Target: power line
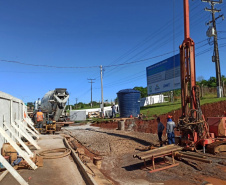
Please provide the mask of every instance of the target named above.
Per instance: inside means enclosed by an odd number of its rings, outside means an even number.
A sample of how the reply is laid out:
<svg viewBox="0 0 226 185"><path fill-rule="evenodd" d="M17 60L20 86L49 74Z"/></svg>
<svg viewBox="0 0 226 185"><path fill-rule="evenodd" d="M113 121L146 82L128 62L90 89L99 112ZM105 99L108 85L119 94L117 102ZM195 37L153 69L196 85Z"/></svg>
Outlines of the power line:
<svg viewBox="0 0 226 185"><path fill-rule="evenodd" d="M45 65L36 64L26 63L16 61L4 60L1 59L0 61L2 62L13 63L24 65L31 66L40 67L55 68L65 68L70 69L74 69L78 68L76 69L89 68L96 68L100 66L94 66L80 67L72 67L74 66L69 67L59 66Z"/></svg>
<svg viewBox="0 0 226 185"><path fill-rule="evenodd" d="M117 81L106 84L105 87L106 88L112 87L114 85L118 85L127 84L131 82L137 81L137 80L142 78L147 74L141 74L142 70L141 72L139 72L135 74L132 75L132 79L131 76L128 76L123 79L123 82L120 78L120 81ZM212 50L212 47L209 48L204 50L197 53L196 56L197 57L198 57ZM209 46L208 43L207 44L200 46L196 48L197 50L203 48L205 46ZM219 47L220 48L226 47L226 43L222 43L224 44L220 44ZM201 43L204 41L201 41L197 43ZM101 88L97 88L95 89L99 89ZM138 75L138 76L135 75L139 74ZM206 42L206 39L205 40Z"/></svg>
<svg viewBox="0 0 226 185"><path fill-rule="evenodd" d="M91 66L83 67L85 66L81 67L73 67L57 66L42 65L26 63L15 61L4 60L0 60L2 62L10 63L14 63L22 65L26 65L38 67L56 68L59 68L64 69L62 68L68 69L72 68L74 69L78 68L82 69L89 68L96 68L98 67L99 69L99 66ZM173 53L176 51L171 51L160 55L158 55L151 57L143 59L130 62L129 62L118 64L109 65L103 66L107 68L111 67L127 65L131 64L138 63L146 61L157 58L167 55L171 53ZM198 42L195 44L199 44L207 40L208 39L204 39L204 40ZM226 39L226 38L218 38L218 40L225 39ZM199 46L201 47L207 45L206 43L205 45Z"/></svg>
<svg viewBox="0 0 226 185"><path fill-rule="evenodd" d="M82 69L89 68L96 68L98 67L99 69L99 66L95 66L79 67L72 67L56 66L42 65L26 63L15 61L4 60L0 60L1 62L14 63L22 65L25 65L39 67L55 68L68 68L66 69L73 68L73 69L77 68L81 69L82 67ZM172 53L174 51L170 51L172 52L169 52L156 56L140 60L130 62L126 63L117 64L113 65L108 65L103 67L112 67L125 65L141 62L149 60L156 58Z"/></svg>
<svg viewBox="0 0 226 185"><path fill-rule="evenodd" d="M33 66L40 67L58 68L69 68L67 69L71 68L74 69L79 68L77 69L81 68L79 69L86 68L96 68L100 67L98 66L81 67L67 67L55 66L45 65L29 64L24 63L15 61L12 61L0 60L1 61L15 63L20 64ZM146 61L146 60L145 58L144 60L128 62L125 62L125 64L119 64L104 66L105 67L117 67L129 64L137 63L139 62ZM153 35L150 35L148 38L144 39L143 43L144 42L149 41L152 37L153 39ZM145 49L140 52L133 57L126 61L128 61L130 60L141 53L146 50L150 48L149 47ZM200 4L198 4L194 9L193 7L192 12L195 8L199 7ZM130 53L134 51L135 50L130 50ZM178 16L178 21L180 18L180 16ZM166 30L167 29L162 29L162 31ZM139 43L140 44L139 46L143 44L141 43L143 42ZM163 28L168 25L166 25L161 28ZM146 55L150 53L149 51L147 54L144 55ZM156 34L160 34L158 33L160 32L156 33ZM170 24L170 23L171 22L167 23ZM152 58L151 56L150 60ZM149 58L147 59L148 61L149 59ZM143 55L142 57L144 57Z"/></svg>
<svg viewBox="0 0 226 185"><path fill-rule="evenodd" d="M155 45L159 43L166 38L168 38L168 36L164 37L163 35L160 40L155 36L159 35L159 33L166 30L169 30L165 28L167 28L171 25L173 21L175 21L175 22L180 20L181 18L182 20L182 17L178 15L175 17L177 17L176 20L173 20L170 21L161 28L156 31L152 34L151 33L151 38L150 38L146 41L150 41L148 40L155 38L158 40L153 43L155 44L152 44L147 47L132 57L125 61L126 62L136 57L148 49L152 47L156 50L157 46L156 48ZM193 11L203 3L199 3L196 7L195 4L192 4L191 8L192 6L191 12ZM135 60L139 60L139 59L148 55L153 51L149 52L148 52L137 59ZM107 74L111 73L114 70L120 66L116 66L116 67L108 71L107 70ZM200 14L200 12L195 13L198 14ZM169 42L172 39L168 39ZM157 47L159 48L161 48L161 46ZM197 16L194 18L197 19ZM170 33L166 33L167 35ZM194 8L192 7L195 6ZM167 43L166 41L165 43ZM162 29L163 28L165 29Z"/></svg>

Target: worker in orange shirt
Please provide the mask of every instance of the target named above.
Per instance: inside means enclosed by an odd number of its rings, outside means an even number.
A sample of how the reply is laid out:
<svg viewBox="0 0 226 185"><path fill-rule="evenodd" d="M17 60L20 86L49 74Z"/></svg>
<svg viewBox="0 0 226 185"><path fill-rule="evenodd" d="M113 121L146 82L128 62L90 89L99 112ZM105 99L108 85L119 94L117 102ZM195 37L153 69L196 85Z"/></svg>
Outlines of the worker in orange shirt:
<svg viewBox="0 0 226 185"><path fill-rule="evenodd" d="M40 109L36 114L37 128L42 128L43 118L44 120L44 115L42 111Z"/></svg>

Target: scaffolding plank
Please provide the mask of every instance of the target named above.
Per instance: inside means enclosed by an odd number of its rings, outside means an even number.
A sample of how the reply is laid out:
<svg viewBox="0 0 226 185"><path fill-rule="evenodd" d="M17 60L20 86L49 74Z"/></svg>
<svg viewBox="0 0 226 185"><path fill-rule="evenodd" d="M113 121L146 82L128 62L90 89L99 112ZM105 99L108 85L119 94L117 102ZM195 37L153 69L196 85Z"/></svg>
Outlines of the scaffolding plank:
<svg viewBox="0 0 226 185"><path fill-rule="evenodd" d="M21 149L16 143L16 141L15 143L11 137L10 139L10 137L5 131L5 130L0 127L0 132L1 134L12 146L19 154L20 155L22 156L31 167L31 168L35 170L36 168L37 170L37 167L34 163L30 158L28 154Z"/></svg>
<svg viewBox="0 0 226 185"><path fill-rule="evenodd" d="M30 135L25 132L17 127L13 122L12 125L22 136L23 136L37 149L41 149Z"/></svg>
<svg viewBox="0 0 226 185"><path fill-rule="evenodd" d="M18 135L14 132L13 131L10 127L11 126L7 126L10 125L4 122L4 127L5 125L6 129L8 129L10 132L15 138L23 147L31 158L32 157L34 156L33 152L31 152L31 151L27 146L19 137L20 136L16 136Z"/></svg>
<svg viewBox="0 0 226 185"><path fill-rule="evenodd" d="M28 184L21 176L8 162L0 153L0 161L2 164L12 175L20 184L21 185L28 185Z"/></svg>

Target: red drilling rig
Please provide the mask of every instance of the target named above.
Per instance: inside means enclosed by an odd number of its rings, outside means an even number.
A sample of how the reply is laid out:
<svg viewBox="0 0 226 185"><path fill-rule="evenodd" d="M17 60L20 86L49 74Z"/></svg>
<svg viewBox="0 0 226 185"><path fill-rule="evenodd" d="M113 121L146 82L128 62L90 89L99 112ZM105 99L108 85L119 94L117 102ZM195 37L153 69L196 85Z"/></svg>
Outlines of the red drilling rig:
<svg viewBox="0 0 226 185"><path fill-rule="evenodd" d="M190 38L189 15L189 0L184 0L184 34L185 38L183 42L180 46L180 54L181 76L181 97L182 111L182 115L177 126L181 133L181 145L190 150L195 150L197 146L203 146L203 151L205 154L206 145L208 150L213 153L222 151L226 151L226 122L225 120L221 129L225 130L225 135L222 135L222 138L215 138L214 133L210 133L209 130L213 130L213 124L209 125L205 120L204 116L200 107L200 88L196 84L195 59L195 45L194 41ZM220 122L218 120L218 124L215 120L215 126L219 127Z"/></svg>

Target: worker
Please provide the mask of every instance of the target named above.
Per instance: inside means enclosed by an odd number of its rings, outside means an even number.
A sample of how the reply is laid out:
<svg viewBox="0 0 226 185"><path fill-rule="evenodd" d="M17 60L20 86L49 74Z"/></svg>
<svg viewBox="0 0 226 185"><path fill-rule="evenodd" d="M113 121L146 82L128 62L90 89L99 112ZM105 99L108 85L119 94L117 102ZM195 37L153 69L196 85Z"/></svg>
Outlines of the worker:
<svg viewBox="0 0 226 185"><path fill-rule="evenodd" d="M158 129L158 136L160 143L160 147L162 147L162 134L165 127L164 126L160 121L160 117L157 117Z"/></svg>
<svg viewBox="0 0 226 185"><path fill-rule="evenodd" d="M167 118L167 128L166 132L167 130L168 144L175 144L175 135L174 134L175 122L172 121L172 116L168 115Z"/></svg>
<svg viewBox="0 0 226 185"><path fill-rule="evenodd" d="M111 108L112 108L112 117L113 119L116 115L116 106L113 104Z"/></svg>
<svg viewBox="0 0 226 185"><path fill-rule="evenodd" d="M36 114L37 128L42 128L42 125L44 117L43 113L40 109Z"/></svg>

